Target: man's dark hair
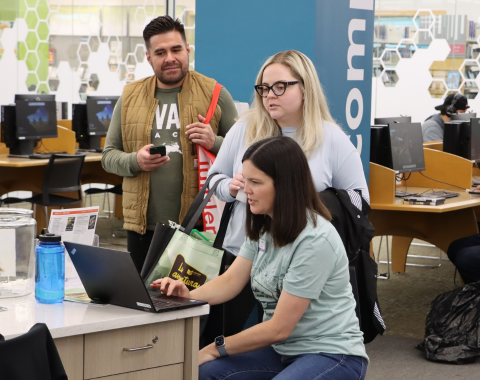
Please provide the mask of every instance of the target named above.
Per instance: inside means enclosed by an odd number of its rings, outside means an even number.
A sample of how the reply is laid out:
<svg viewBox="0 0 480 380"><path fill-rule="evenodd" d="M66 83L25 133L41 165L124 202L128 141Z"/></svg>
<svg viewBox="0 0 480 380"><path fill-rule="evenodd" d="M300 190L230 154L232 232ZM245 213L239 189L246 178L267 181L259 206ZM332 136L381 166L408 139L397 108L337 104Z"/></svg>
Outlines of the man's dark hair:
<svg viewBox="0 0 480 380"><path fill-rule="evenodd" d="M244 155L242 161L250 160L254 166L273 179L275 190L273 213L273 219L266 215L257 215L252 213L249 204L246 205L246 235L250 240L257 241L262 233L269 232L276 247L282 247L294 241L307 225L309 217L315 226L317 214L329 221L332 219L330 213L321 200L315 188L308 163L305 155L298 143L288 137L281 136L264 139L251 145Z"/></svg>
<svg viewBox="0 0 480 380"><path fill-rule="evenodd" d="M143 36L147 49L151 48L150 47L150 38L156 35L170 32L175 31L179 32L185 44L186 44L186 38L185 33L184 26L179 19L175 20L171 17L167 15L165 16L160 16L152 20L145 28L143 32Z"/></svg>

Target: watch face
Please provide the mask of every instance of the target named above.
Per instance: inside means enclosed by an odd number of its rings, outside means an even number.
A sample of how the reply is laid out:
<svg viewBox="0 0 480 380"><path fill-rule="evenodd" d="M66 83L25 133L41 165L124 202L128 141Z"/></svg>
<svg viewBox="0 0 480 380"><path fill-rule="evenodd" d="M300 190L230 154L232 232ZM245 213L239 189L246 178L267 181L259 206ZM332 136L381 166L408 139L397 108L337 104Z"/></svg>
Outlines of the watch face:
<svg viewBox="0 0 480 380"><path fill-rule="evenodd" d="M215 345L218 346L223 346L224 344L224 337L222 336L220 336L215 338Z"/></svg>

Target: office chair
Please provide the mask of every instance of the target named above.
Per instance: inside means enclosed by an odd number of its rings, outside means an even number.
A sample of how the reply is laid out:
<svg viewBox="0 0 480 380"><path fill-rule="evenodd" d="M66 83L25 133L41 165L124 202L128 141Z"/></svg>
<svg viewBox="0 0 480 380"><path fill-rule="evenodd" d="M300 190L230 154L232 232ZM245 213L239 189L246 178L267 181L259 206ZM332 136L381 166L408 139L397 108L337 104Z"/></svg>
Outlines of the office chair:
<svg viewBox="0 0 480 380"><path fill-rule="evenodd" d="M28 198L9 197L8 196L4 198L0 198L0 207L4 207L2 206L5 205L8 207L10 206L8 205L14 204L26 202L29 202L25 199L30 199Z"/></svg>
<svg viewBox="0 0 480 380"><path fill-rule="evenodd" d="M109 185L105 185L105 189L97 188L90 188L85 190L84 192L86 196L90 195L90 205L92 205L92 200L91 196L97 194L104 194L103 206L104 212L113 213L113 211L110 207L110 201L107 193L111 193L117 195L122 195L123 193L122 185L121 184L110 188L106 187ZM107 201L108 211L105 211L105 197Z"/></svg>
<svg viewBox="0 0 480 380"><path fill-rule="evenodd" d="M36 205L42 205L45 209L46 221L48 226L48 207L60 207L83 203L81 191L80 177L84 161L86 154L78 154L74 155L62 154L52 154L46 167L42 182L42 193L19 201L24 202L31 202L34 206L34 218L36 214ZM73 192L78 191L78 198L69 198L55 194L62 193ZM13 203L18 203L19 198L6 198L1 202L6 204Z"/></svg>
<svg viewBox="0 0 480 380"><path fill-rule="evenodd" d="M16 380L34 379L39 380L67 380L67 376L56 347L51 335L47 327L44 323L37 323L27 333L5 341L2 335L0 335L0 375L1 379Z"/></svg>
<svg viewBox="0 0 480 380"><path fill-rule="evenodd" d="M379 274L376 278L383 279L389 279L391 274L390 269L391 262L390 259L390 251L388 241L388 236L385 236L386 239L386 243L387 261L380 261L380 255L382 244L383 238L384 236L381 236L377 255L379 264L387 264L387 273ZM442 252L438 247L439 255L438 257L407 254L407 258L409 257L425 259L438 260L450 260L442 256ZM433 269L438 268L442 266L441 262L435 265L422 264L410 263L406 262L405 266L411 266L432 268ZM420 246L427 247L436 248L436 246L430 244L418 243L413 243L412 241L411 246Z"/></svg>

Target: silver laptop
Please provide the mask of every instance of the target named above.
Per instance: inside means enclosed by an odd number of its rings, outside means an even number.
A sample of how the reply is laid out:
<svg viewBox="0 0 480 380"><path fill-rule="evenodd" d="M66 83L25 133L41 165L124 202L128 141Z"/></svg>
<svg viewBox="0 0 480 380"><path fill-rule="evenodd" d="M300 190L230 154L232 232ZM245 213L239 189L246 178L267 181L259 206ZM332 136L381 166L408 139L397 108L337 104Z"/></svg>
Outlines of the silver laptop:
<svg viewBox="0 0 480 380"><path fill-rule="evenodd" d="M147 290L141 277L137 271L129 252L109 249L68 242L63 242L90 299L99 302L156 313L176 310L204 305L208 302L191 299L164 295L154 291Z"/></svg>

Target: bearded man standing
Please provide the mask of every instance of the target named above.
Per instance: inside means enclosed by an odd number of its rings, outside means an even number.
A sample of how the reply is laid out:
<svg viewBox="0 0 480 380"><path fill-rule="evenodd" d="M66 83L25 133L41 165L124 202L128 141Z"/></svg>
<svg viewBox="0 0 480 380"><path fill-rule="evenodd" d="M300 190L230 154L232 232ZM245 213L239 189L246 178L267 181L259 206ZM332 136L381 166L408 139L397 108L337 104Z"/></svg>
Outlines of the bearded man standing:
<svg viewBox="0 0 480 380"><path fill-rule="evenodd" d="M122 95L117 102L107 135L101 164L106 171L123 176L123 205L124 227L127 231L127 244L138 271L141 270L152 239L156 223L181 222L198 192L198 175L196 143L216 155L224 137L235 121L237 113L233 98L222 85L216 109L209 124L204 124L206 114L211 102L216 81L194 71L189 71L189 61L190 49L185 36L184 25L168 16L161 16L151 21L145 28L143 34L146 46L146 57L153 69L155 75L127 84L124 88ZM150 146L162 144L166 145L167 155L150 154Z"/></svg>

